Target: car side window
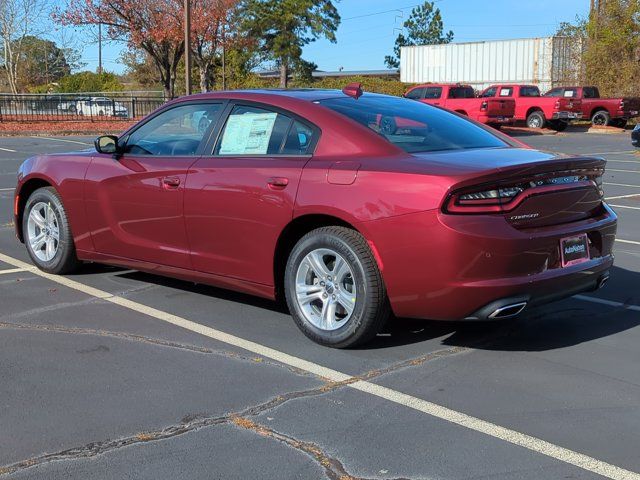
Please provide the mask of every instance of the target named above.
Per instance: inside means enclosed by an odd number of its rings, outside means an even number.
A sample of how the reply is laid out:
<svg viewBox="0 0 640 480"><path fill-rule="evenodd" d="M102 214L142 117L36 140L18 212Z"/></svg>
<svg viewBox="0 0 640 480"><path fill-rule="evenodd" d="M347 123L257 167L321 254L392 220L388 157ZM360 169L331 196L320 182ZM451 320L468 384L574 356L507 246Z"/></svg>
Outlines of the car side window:
<svg viewBox="0 0 640 480"><path fill-rule="evenodd" d="M423 87L419 87L411 90L406 94L406 98L417 100L423 98L425 90L427 90Z"/></svg>
<svg viewBox="0 0 640 480"><path fill-rule="evenodd" d="M132 133L126 140L125 153L139 155L170 156L195 155L205 134L221 109L221 104L215 103L207 103L205 104L189 104L172 108L154 117Z"/></svg>
<svg viewBox="0 0 640 480"><path fill-rule="evenodd" d="M597 96L595 88L589 87L584 87L583 90L583 97L586 98L597 98Z"/></svg>
<svg viewBox="0 0 640 480"><path fill-rule="evenodd" d="M308 128L286 115L258 107L243 105L235 105L227 119L222 133L214 151L215 155L251 155L304 154L310 143L312 134Z"/></svg>
<svg viewBox="0 0 640 480"><path fill-rule="evenodd" d="M497 87L491 87L483 92L480 96L484 98L486 98L495 97L497 92Z"/></svg>
<svg viewBox="0 0 640 480"><path fill-rule="evenodd" d="M427 87L425 91L425 97L423 98L433 99L437 99L441 98L442 92L442 87Z"/></svg>
<svg viewBox="0 0 640 480"><path fill-rule="evenodd" d="M545 96L554 97L562 97L563 95L563 88L555 88L546 93Z"/></svg>
<svg viewBox="0 0 640 480"><path fill-rule="evenodd" d="M310 149L314 138L314 130L298 121L294 121L289 130L286 140L280 153L290 155L302 155L310 153Z"/></svg>

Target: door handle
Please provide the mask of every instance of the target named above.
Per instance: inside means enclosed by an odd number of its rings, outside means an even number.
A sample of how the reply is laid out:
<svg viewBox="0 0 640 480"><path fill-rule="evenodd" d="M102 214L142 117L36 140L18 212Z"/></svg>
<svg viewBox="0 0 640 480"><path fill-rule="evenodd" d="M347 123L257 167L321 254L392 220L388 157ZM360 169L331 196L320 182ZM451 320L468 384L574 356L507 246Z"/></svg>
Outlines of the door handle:
<svg viewBox="0 0 640 480"><path fill-rule="evenodd" d="M285 177L273 177L268 179L267 183L268 183L269 188L277 190L278 189L285 189L289 182L289 179Z"/></svg>
<svg viewBox="0 0 640 480"><path fill-rule="evenodd" d="M162 181L164 188L171 189L178 188L180 184L180 178L178 177L163 177Z"/></svg>

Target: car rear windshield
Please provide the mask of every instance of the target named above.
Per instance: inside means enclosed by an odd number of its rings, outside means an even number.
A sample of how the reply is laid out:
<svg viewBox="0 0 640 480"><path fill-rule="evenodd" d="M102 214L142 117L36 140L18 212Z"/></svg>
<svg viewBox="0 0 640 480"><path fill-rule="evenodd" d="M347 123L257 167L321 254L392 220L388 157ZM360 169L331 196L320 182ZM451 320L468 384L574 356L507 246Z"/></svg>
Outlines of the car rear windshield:
<svg viewBox="0 0 640 480"><path fill-rule="evenodd" d="M452 150L474 149L507 147L509 145L492 133L462 117L441 109L406 99L382 96L369 96L365 95L356 100L350 97L332 98L319 101L318 103L344 115L376 132L395 145L410 153Z"/></svg>

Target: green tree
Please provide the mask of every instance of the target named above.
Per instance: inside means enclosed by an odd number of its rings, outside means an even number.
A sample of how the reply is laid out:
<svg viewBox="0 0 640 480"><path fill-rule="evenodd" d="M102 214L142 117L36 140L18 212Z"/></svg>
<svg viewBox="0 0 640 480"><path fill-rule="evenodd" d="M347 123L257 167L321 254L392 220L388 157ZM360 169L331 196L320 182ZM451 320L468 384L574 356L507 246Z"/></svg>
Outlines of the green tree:
<svg viewBox="0 0 640 480"><path fill-rule="evenodd" d="M123 90L123 85L115 74L106 72L100 74L92 72L87 71L69 75L60 79L57 91L63 93L92 92L119 91Z"/></svg>
<svg viewBox="0 0 640 480"><path fill-rule="evenodd" d="M340 17L336 8L331 0L245 0L241 7L242 28L246 30L250 36L261 39L259 47L267 59L274 60L280 71L280 88L286 88L290 71L306 67L301 57L303 47L321 37L335 43L336 39L335 33L340 23Z"/></svg>
<svg viewBox="0 0 640 480"><path fill-rule="evenodd" d="M21 51L22 60L20 62L18 69L18 79L22 87L26 88L42 85L47 85L54 82L71 73L71 69L77 65L80 57L79 53L71 49L59 48L55 42L33 36L28 36L23 39Z"/></svg>
<svg viewBox="0 0 640 480"><path fill-rule="evenodd" d="M587 79L589 83L599 86L601 94L618 96L637 95L638 91L638 80L640 76L640 0L608 0L602 6L600 12L593 12L586 26L587 36L587 44L584 56Z"/></svg>
<svg viewBox="0 0 640 480"><path fill-rule="evenodd" d="M444 32L444 27L440 9L434 7L434 2L425 1L424 4L413 9L409 17L403 24L406 34L400 33L395 41L394 49L394 53L385 57L385 63L387 67L392 69L400 67L400 55L401 47L406 46L443 44L450 43L453 39L454 35L452 31Z"/></svg>

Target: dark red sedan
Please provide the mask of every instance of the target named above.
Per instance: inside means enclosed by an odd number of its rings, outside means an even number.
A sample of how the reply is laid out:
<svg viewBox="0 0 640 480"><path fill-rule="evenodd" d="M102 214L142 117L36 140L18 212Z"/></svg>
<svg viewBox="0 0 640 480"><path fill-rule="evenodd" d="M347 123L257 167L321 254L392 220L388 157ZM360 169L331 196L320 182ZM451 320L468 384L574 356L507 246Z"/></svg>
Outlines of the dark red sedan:
<svg viewBox="0 0 640 480"><path fill-rule="evenodd" d="M197 95L170 102L117 138L105 135L96 140L96 150L32 157L20 167L15 200L15 226L34 263L45 272L68 274L84 260L112 264L246 292L268 298L285 297L295 322L313 341L336 347L354 346L373 338L390 315L446 320L511 318L532 306L603 286L612 265L617 218L603 200L602 183L605 161L599 158L556 155L533 150L499 133L453 113L410 100L362 92L353 85L343 91L325 90L241 91Z"/></svg>

